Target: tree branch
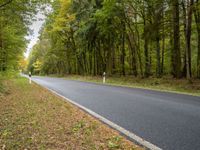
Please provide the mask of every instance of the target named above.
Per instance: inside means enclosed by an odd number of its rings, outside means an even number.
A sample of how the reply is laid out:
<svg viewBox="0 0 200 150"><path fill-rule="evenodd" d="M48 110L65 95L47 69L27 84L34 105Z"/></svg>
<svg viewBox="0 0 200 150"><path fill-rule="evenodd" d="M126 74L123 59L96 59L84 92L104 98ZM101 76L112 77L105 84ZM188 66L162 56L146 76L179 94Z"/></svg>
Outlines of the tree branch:
<svg viewBox="0 0 200 150"><path fill-rule="evenodd" d="M14 0L9 0L3 4L0 5L0 8L4 7L12 2Z"/></svg>

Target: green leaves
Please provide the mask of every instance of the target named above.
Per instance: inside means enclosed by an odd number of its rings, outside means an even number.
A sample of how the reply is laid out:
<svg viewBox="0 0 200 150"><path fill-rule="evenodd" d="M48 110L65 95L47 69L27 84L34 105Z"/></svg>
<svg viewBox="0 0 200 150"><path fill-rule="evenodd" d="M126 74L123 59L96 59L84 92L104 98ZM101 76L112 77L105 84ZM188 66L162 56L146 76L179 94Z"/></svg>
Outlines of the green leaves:
<svg viewBox="0 0 200 150"><path fill-rule="evenodd" d="M130 75L146 77L157 75L158 76L173 74L171 70L173 69L173 56L172 46L178 42L173 42L173 20L172 1L156 0L73 0L56 0L52 2L53 12L48 17L40 38L40 41L37 43L38 47L32 50L34 51L38 51L38 53L32 53L29 63L29 69L38 59L41 63L41 73L64 74L101 75L105 71L112 75ZM198 72L199 64L195 68L196 60L199 62L200 54L193 53L198 49L196 39L190 39L194 48L191 61L193 61L193 73ZM185 55L185 46L181 46L181 50L179 58L183 74L184 77ZM47 48L40 48L45 40L49 41ZM185 35L183 31L181 30L179 35L181 40ZM197 37L197 33L193 32L191 37ZM180 29L184 28L184 24L180 24ZM183 16L180 18L180 22L183 23ZM182 45L185 45L185 41L182 40ZM183 15L183 9L180 14L179 16ZM194 28L195 24L193 23L192 27ZM195 9L199 9L198 5ZM43 49L44 53L40 50Z"/></svg>
<svg viewBox="0 0 200 150"><path fill-rule="evenodd" d="M34 16L38 10L39 3L41 5L48 3L47 2L49 1L41 0L43 1L35 0L24 0L23 2L19 0L1 0L0 3L0 72L2 71L6 71L11 69L18 70L18 63L23 57L26 47L27 41L25 37L25 36L29 34L29 29L28 27L34 19ZM3 7L3 4L7 4L5 5Z"/></svg>

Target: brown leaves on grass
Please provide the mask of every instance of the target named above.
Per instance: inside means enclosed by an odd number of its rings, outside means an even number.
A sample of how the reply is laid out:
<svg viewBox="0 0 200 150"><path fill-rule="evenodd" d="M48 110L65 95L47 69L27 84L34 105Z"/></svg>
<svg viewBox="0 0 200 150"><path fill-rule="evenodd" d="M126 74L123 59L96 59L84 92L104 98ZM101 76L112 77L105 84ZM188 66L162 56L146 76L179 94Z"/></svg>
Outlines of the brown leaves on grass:
<svg viewBox="0 0 200 150"><path fill-rule="evenodd" d="M48 91L43 89L35 84L29 85L25 79L16 79L7 83L10 93L3 98L0 99L0 149L4 148L5 149L66 149L81 150L100 149L104 150L109 149L142 149L120 136L118 133L92 117L69 103L63 101L58 97L52 94Z"/></svg>

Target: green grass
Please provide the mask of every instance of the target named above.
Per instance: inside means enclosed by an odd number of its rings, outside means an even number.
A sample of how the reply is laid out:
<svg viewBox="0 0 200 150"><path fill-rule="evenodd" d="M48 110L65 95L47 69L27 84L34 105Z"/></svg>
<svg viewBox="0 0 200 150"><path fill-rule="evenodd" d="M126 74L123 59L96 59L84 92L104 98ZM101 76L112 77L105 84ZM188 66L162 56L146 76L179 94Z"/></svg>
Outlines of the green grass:
<svg viewBox="0 0 200 150"><path fill-rule="evenodd" d="M0 73L0 96L4 93L5 95L8 91L7 87L3 85L3 81L14 78L19 78L19 72L12 70L7 70L9 71L1 72Z"/></svg>
<svg viewBox="0 0 200 150"><path fill-rule="evenodd" d="M194 79L190 82L188 80L184 79L176 79L168 77L158 78L145 78L125 77L107 77L106 82L107 85L123 86L126 87L139 88L155 90L161 91L178 93L192 95L196 96L200 96L200 80ZM102 77L82 76L73 75L69 75L64 77L65 79L69 79L74 80L92 82L102 84Z"/></svg>
<svg viewBox="0 0 200 150"><path fill-rule="evenodd" d="M27 79L21 78L3 80L4 87L7 87L8 92L1 95L0 102L0 149L70 149L85 149L89 150L110 149L142 149L121 136L117 132L103 124L89 115L77 108L73 105L54 95L48 91L35 84L28 84Z"/></svg>

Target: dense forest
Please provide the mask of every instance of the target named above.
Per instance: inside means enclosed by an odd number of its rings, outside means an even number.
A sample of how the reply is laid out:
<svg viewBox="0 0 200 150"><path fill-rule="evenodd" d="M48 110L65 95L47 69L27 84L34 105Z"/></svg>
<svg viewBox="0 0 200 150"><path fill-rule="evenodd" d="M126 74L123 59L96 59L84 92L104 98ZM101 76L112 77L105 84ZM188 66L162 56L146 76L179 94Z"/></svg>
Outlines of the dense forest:
<svg viewBox="0 0 200 150"><path fill-rule="evenodd" d="M46 21L41 31L40 39L33 48L28 60L28 65L27 70L35 74L42 74L46 75L53 74L58 74L62 75L67 74L92 75L101 75L105 71L108 75L150 77L149 76L161 77L169 75L175 78L200 78L200 0L56 0L51 2L52 12L47 16ZM34 7L26 3L16 4L20 2L13 0L13 2L5 6L1 2L0 37L0 70L4 71L9 67L16 67L15 63L19 61L25 48L25 41L24 37L27 32L27 27L26 23ZM26 14L23 13L28 10Z"/></svg>
<svg viewBox="0 0 200 150"><path fill-rule="evenodd" d="M25 65L24 57L24 53L26 49L27 43L28 42L26 38L27 35L31 32L29 28L29 26L34 19L35 14L36 14L38 9L43 5L41 4L46 4L47 1L44 2L35 0L0 0L0 75L4 73L5 72L11 71L18 70L20 66Z"/></svg>
<svg viewBox="0 0 200 150"><path fill-rule="evenodd" d="M176 78L186 77L189 79L192 77L200 77L200 4L199 0L111 0L59 0L52 3L53 12L48 17L42 30L40 39L34 47L29 59L29 64L28 69L35 73L46 74L69 74L92 75L101 75L104 71L110 75L130 75L146 77L153 76L161 77L164 75L172 75Z"/></svg>

